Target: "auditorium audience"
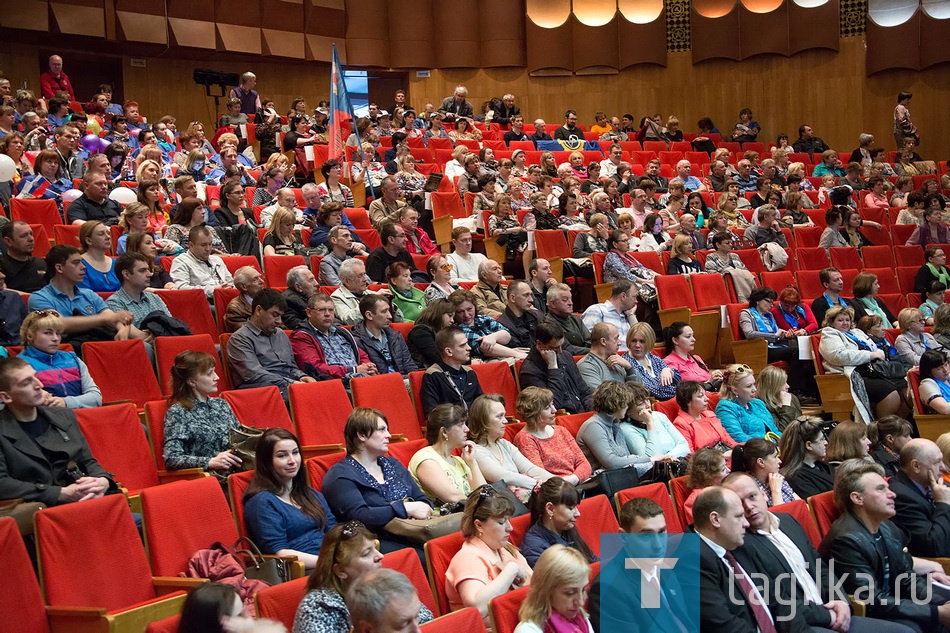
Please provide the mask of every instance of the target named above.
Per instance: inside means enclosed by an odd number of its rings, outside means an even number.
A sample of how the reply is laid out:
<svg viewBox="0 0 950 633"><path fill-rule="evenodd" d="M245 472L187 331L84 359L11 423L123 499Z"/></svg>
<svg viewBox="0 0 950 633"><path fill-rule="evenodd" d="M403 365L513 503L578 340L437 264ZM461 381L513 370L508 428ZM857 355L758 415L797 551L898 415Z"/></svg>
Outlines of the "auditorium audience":
<svg viewBox="0 0 950 633"><path fill-rule="evenodd" d="M519 383L522 387L531 386L549 389L554 395L554 405L556 409L562 409L572 414L590 411L592 389L582 376L578 366L571 355L564 350L564 334L556 324L542 323L536 329L536 344L528 353L519 371Z"/></svg>
<svg viewBox="0 0 950 633"><path fill-rule="evenodd" d="M524 388L519 392L516 407L519 418L525 422L525 426L514 436L512 443L533 463L548 472L561 478L568 483L575 485L588 479L592 471L589 463L566 427L556 424L555 418L554 395L549 389L530 386Z"/></svg>
<svg viewBox="0 0 950 633"><path fill-rule="evenodd" d="M762 400L756 398L757 388L755 377L750 367L743 364L731 365L725 370L722 385L719 392L720 398L716 408L716 414L723 426L735 442L744 443L755 437L764 437L768 432L780 436L781 432L776 425Z"/></svg>
<svg viewBox="0 0 950 633"><path fill-rule="evenodd" d="M871 457L884 468L886 477L891 477L896 474L899 468L899 455L902 448L911 439L913 428L909 421L893 415L876 420L869 425L868 436L872 443Z"/></svg>
<svg viewBox="0 0 950 633"><path fill-rule="evenodd" d="M410 460L408 468L418 486L436 506L441 506L453 512L458 511L472 491L485 483L485 479L480 470L475 455L475 443L469 438L468 417L466 409L458 405L440 404L428 413L425 434L428 445L415 453Z"/></svg>

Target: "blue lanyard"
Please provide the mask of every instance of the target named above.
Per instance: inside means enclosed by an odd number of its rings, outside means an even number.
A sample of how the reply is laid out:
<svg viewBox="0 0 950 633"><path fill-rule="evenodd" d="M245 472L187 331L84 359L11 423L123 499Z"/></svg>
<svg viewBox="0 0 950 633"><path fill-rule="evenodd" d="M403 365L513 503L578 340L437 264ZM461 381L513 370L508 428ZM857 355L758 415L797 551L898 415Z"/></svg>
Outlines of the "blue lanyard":
<svg viewBox="0 0 950 633"><path fill-rule="evenodd" d="M799 322L799 317L792 314L790 314L780 307L780 309L790 327L797 330ZM797 307L792 311L799 314L803 324L805 321L805 316L804 309L800 306L795 306Z"/></svg>
<svg viewBox="0 0 950 633"><path fill-rule="evenodd" d="M856 337L853 333L849 332L843 332L846 336L854 342L861 350L872 351L869 345L860 339Z"/></svg>
<svg viewBox="0 0 950 633"><path fill-rule="evenodd" d="M749 310L756 322L758 331L770 333L777 333L778 329L773 316L769 313L763 315L755 308L750 308Z"/></svg>
<svg viewBox="0 0 950 633"><path fill-rule="evenodd" d="M847 302L839 296L837 302L833 302L827 294L828 293L823 293L823 296L828 304L829 308L835 305L848 306Z"/></svg>

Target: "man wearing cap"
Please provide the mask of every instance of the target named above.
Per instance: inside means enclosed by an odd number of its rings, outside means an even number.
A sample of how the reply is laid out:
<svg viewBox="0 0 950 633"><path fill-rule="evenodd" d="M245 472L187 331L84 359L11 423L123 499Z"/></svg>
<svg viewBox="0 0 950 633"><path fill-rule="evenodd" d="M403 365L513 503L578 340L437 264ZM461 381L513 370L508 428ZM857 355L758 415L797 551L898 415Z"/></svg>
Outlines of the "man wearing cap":
<svg viewBox="0 0 950 633"><path fill-rule="evenodd" d="M387 110L379 110L377 117L377 123L378 127L377 132L377 137L390 137L396 130L392 129L390 114Z"/></svg>

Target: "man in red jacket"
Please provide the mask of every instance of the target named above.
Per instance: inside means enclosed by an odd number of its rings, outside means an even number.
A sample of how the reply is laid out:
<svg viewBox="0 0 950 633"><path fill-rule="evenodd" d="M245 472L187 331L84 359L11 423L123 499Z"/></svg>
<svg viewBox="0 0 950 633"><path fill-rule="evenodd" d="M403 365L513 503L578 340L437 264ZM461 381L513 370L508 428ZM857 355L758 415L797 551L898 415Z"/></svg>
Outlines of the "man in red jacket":
<svg viewBox="0 0 950 633"><path fill-rule="evenodd" d="M307 320L300 323L297 330L292 333L290 338L296 364L303 371L314 377L321 375L341 378L347 383L353 376L372 375L378 374L377 367L363 350L359 348L352 334L347 330L334 325L335 313L332 298L318 291L308 299Z"/></svg>
<svg viewBox="0 0 950 633"><path fill-rule="evenodd" d="M71 101L75 101L76 99L73 87L68 77L63 71L63 59L57 55L52 55L49 59L49 69L40 76L42 96L47 99L53 98L58 92L67 92L70 96Z"/></svg>

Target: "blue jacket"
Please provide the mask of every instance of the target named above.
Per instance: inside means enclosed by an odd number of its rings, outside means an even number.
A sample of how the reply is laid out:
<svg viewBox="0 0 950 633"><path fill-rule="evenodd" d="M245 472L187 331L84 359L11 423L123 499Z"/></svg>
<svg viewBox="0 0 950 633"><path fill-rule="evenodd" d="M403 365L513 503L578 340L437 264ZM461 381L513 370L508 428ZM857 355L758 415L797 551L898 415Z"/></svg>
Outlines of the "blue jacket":
<svg viewBox="0 0 950 633"><path fill-rule="evenodd" d="M777 435L782 435L763 401L759 399L750 400L748 407L742 407L737 401L723 399L717 404L716 414L722 423L723 427L736 442L743 443L754 437L764 437L766 433L771 431Z"/></svg>

